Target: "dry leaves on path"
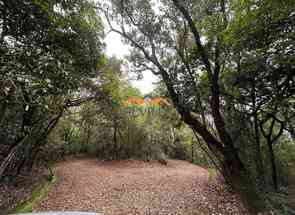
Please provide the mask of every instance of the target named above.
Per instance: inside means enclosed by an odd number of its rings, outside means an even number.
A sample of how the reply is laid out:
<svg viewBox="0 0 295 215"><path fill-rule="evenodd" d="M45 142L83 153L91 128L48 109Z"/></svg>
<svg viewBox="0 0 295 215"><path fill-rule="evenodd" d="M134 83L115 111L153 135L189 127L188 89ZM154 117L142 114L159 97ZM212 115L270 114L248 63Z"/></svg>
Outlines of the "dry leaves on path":
<svg viewBox="0 0 295 215"><path fill-rule="evenodd" d="M60 179L53 189L47 196L35 209L35 211L80 211L99 212L103 211L106 215L149 214L158 215L163 214L171 214L175 215L180 214L191 215L196 214L200 215L205 214L248 214L246 209L242 205L237 196L224 190L219 188L223 186L220 182L209 180L209 176L208 171L202 168L184 161L169 160L167 166L162 165L155 161L151 162L133 161L101 161L85 159L83 160L74 160L63 162L57 165L55 169Z"/></svg>

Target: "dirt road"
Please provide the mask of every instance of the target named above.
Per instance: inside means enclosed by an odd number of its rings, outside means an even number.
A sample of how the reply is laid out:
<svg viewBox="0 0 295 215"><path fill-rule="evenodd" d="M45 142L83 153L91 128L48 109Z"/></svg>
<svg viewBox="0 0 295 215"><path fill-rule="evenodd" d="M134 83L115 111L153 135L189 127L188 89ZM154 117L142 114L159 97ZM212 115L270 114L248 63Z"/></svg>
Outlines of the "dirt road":
<svg viewBox="0 0 295 215"><path fill-rule="evenodd" d="M162 165L155 161L149 163L140 161L100 161L88 159L73 160L60 163L54 168L58 176L58 181L52 190L35 209L35 211L75 211L96 212L103 211L106 215L149 214L155 215L162 214L168 214L175 215L179 214L190 215L194 214L198 215L207 214L248 214L242 205L237 196L226 191L221 183L209 179L209 175L208 171L202 168L184 161L169 160L167 166Z"/></svg>

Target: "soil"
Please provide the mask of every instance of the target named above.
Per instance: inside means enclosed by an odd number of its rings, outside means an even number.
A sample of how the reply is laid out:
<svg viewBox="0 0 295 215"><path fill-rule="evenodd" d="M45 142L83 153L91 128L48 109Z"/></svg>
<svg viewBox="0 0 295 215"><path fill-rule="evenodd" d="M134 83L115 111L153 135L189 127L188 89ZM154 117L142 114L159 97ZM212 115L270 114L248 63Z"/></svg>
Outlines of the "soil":
<svg viewBox="0 0 295 215"><path fill-rule="evenodd" d="M167 165L163 165L156 161L147 162L130 160L126 161L100 161L93 159L79 159L67 161L57 164L54 170L58 177L58 181L53 188L34 210L39 212L42 211L73 211L96 212L102 212L106 215L129 215L133 214L144 215L152 214L154 215L167 214L175 215L179 214L190 215L214 214L237 215L241 214L245 215L249 213L242 203L238 195L227 190L222 180L209 178L209 172L205 169L185 161L169 160Z"/></svg>

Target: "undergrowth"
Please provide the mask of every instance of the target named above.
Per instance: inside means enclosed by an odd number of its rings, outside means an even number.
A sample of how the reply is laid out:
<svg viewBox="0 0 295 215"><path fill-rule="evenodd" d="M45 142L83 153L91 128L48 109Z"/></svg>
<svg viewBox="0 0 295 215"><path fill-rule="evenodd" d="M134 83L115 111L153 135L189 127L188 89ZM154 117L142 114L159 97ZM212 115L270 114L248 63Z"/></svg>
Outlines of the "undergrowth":
<svg viewBox="0 0 295 215"><path fill-rule="evenodd" d="M9 211L8 213L10 214L25 213L29 213L33 211L33 209L42 199L51 189L57 180L57 176L53 175L55 176L49 177L44 177L42 181L38 187L32 192L31 197L27 200L22 202L14 208Z"/></svg>

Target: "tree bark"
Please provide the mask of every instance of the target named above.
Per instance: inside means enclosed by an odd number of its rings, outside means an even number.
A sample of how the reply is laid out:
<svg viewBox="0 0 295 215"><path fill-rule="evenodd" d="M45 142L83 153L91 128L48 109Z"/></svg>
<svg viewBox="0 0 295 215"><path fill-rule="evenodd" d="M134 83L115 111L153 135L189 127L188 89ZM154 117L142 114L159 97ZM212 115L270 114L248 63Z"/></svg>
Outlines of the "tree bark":
<svg viewBox="0 0 295 215"><path fill-rule="evenodd" d="M119 159L118 158L118 145L117 136L117 132L118 128L117 121L118 120L114 119L113 130L114 128L113 139L113 144L114 142L113 151L113 160Z"/></svg>
<svg viewBox="0 0 295 215"><path fill-rule="evenodd" d="M184 18L187 22L190 29L194 37L196 46L197 46L200 53L201 59L204 65L207 72L211 89L212 96L210 104L213 118L220 140L220 141L215 138L205 126L196 119L194 119L188 111L183 108L177 108L182 117L184 121L194 129L198 133L199 133L207 144L210 150L216 155L221 154L223 157L223 168L224 174L231 178L241 178L246 175L246 171L245 167L240 158L237 150L234 146L233 141L229 133L226 128L224 120L220 111L220 99L219 80L220 66L219 57L220 53L219 46L219 40L217 39L216 49L215 54L215 65L214 69L210 62L208 53L201 42L201 37L199 33L198 29L193 20L189 12L179 0L172 0L174 5L181 13ZM168 91L173 91L173 87L167 85Z"/></svg>
<svg viewBox="0 0 295 215"><path fill-rule="evenodd" d="M273 133L276 120L273 118L271 122L270 128L268 133L265 132L263 128L263 122L261 125L260 123L261 131L267 142L267 143L269 154L271 164L272 176L273 185L275 190L277 191L278 189L278 180L276 162L275 155L273 149L273 145L282 134L283 132L284 126L282 123L281 125L279 133L272 138ZM268 121L267 119L264 123Z"/></svg>
<svg viewBox="0 0 295 215"><path fill-rule="evenodd" d="M277 173L277 169L276 165L275 156L274 154L272 140L270 139L268 139L267 142L271 164L272 174L273 185L275 190L277 191L278 189L278 184Z"/></svg>
<svg viewBox="0 0 295 215"><path fill-rule="evenodd" d="M28 140L29 136L28 134L26 137L21 140L23 141L21 141L11 149L9 153L6 157L2 162L0 166L0 180L4 175L4 174L8 167L13 161L14 163L14 159L16 159L18 150L25 144L26 140Z"/></svg>
<svg viewBox="0 0 295 215"><path fill-rule="evenodd" d="M254 121L254 125L255 143L255 163L257 175L257 177L259 185L263 185L265 181L264 180L264 171L262 159L261 154L261 149L260 136L258 119L256 103L256 87L255 76L253 81L252 79L251 100L252 98L252 114Z"/></svg>

